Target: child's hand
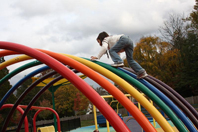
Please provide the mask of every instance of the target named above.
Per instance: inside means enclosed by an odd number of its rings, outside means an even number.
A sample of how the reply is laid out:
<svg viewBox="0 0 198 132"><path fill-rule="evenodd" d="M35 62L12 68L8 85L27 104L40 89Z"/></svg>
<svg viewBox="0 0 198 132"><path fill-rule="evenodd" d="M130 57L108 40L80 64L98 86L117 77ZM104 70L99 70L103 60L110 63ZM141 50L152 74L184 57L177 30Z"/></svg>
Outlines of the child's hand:
<svg viewBox="0 0 198 132"><path fill-rule="evenodd" d="M91 60L94 60L99 59L97 57L93 56L91 56Z"/></svg>

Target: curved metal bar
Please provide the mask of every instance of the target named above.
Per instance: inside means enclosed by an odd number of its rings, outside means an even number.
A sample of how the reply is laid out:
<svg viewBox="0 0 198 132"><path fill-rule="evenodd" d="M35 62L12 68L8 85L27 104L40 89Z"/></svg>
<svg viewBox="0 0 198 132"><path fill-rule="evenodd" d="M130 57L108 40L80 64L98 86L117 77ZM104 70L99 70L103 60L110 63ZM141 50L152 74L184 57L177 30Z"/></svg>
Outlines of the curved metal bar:
<svg viewBox="0 0 198 132"><path fill-rule="evenodd" d="M162 92L172 101L184 112L193 123L198 129L198 121L191 111L180 101L177 97L164 87L152 79L151 80L150 76L149 76L145 78L144 79L153 85L157 88ZM135 74L135 72L130 68L125 67L122 69L124 69L131 72Z"/></svg>
<svg viewBox="0 0 198 132"><path fill-rule="evenodd" d="M83 71L87 76L87 74L91 76L92 78L97 79L96 81L98 82L100 76L99 76L96 74L90 72L85 72L86 67L84 67L84 65L80 64L82 63L86 65L90 67L96 71L104 75L112 80L113 80L128 91L130 92L130 94L143 103L147 108L155 117L164 130L169 131L173 131L172 127L170 125L164 118L156 109L156 108L151 105L149 101L134 88L129 84L119 77L106 69L98 65L84 59L77 57L69 55L65 55L79 61L81 63L77 63L77 65L73 65L70 61L67 61L71 59L69 58L65 59L60 54L48 51L42 50L43 51L48 54L62 62L69 64L73 67L75 67L78 65L80 65L76 68L80 71ZM122 93L121 94L118 90L116 93L116 89L110 88L111 83L104 81L106 80L102 81L100 78L100 81L99 81L102 86L107 89L107 88L111 91L110 94L112 94L114 96L116 95L117 100L121 99L123 104L124 103L128 105L127 106L129 106L129 104L132 102L127 102L129 101L123 98L127 98L125 96L121 97ZM132 114L134 117L135 115L137 119L141 119L138 121L142 121L142 120L144 121L139 123L143 126L145 126L142 128L148 128L148 125L145 124L145 120L146 121L149 119L144 119L145 116L144 116L140 118L140 115L136 113L138 112L137 110L134 114L132 111ZM134 108L130 107L132 106L128 107L126 107L128 111ZM152 127L149 127L152 129L153 125ZM0 54L1 56L1 51ZM78 69L80 68L81 70ZM154 131L153 129L152 131ZM139 116L136 116L137 115Z"/></svg>
<svg viewBox="0 0 198 132"><path fill-rule="evenodd" d="M38 84L47 78L55 74L57 72L53 71L47 74L41 78L37 80L31 85L30 86L30 87L25 90L18 99L13 107L14 108L10 111L9 115L6 120L4 125L6 126L7 124L7 120L9 124L9 121L11 117L15 110L16 106L18 106L20 103L29 92ZM32 105L29 106L29 104L25 111L23 115L22 116L20 121L23 120L24 120L24 115L27 115L27 113L31 108ZM21 126L19 122L17 131L20 131L20 129L22 125L21 123ZM42 72L43 68L40 68L40 70L36 70L36 71L40 72L38 71ZM63 78L62 75L60 79L60 76L58 80L62 79ZM26 78L26 80L31 77L32 76L28 76L28 78ZM41 94L39 94L39 96L37 95L36 97L38 98ZM59 124L58 128L59 126L58 131L60 127L60 126ZM73 70L76 72L79 72L75 70ZM32 100L35 101L37 100ZM47 67L46 65L45 67ZM40 91L38 92L40 93Z"/></svg>
<svg viewBox="0 0 198 132"><path fill-rule="evenodd" d="M31 62L24 65L14 70L5 76L0 80L0 86L6 81L11 78L15 75L22 71L23 71L28 68L41 64L42 64L42 63L36 60L36 61Z"/></svg>
<svg viewBox="0 0 198 132"><path fill-rule="evenodd" d="M175 125L177 127L180 132L184 132L188 131L185 126L170 108L156 95L149 89L144 85L138 81L122 71L115 68L113 68L110 66L104 63L96 61L93 61L96 63L106 68L119 76L136 87L140 90L152 100L165 112Z"/></svg>
<svg viewBox="0 0 198 132"><path fill-rule="evenodd" d="M38 84L42 81L56 73L57 72L53 71L49 73L44 76L39 80L36 80L32 85L31 83L30 88L27 88L20 96L17 100L12 108L9 113L6 119L2 128L2 132L5 130L9 123L10 119L14 112L17 107L27 94ZM45 67L40 68L37 70L29 74L22 79L23 81L18 81L22 83L18 83L18 85L16 86L20 86L23 82L24 81L28 79L33 76L30 75L36 75L33 73L39 73L43 71L43 70L47 70L45 68L49 69L49 67L47 66L43 66ZM17 88L18 88L18 87L14 87Z"/></svg>
<svg viewBox="0 0 198 132"><path fill-rule="evenodd" d="M43 110L38 110L35 114L33 118L33 132L37 132L36 127L36 119L37 115Z"/></svg>
<svg viewBox="0 0 198 132"><path fill-rule="evenodd" d="M145 129L145 127L142 127L147 131L155 131L154 128L152 129L147 125L146 124L147 124L145 120L144 123L145 125L143 125L148 127ZM17 59L21 61L26 58L23 56L20 56L15 58L19 58ZM8 65L5 63L10 62L7 64L13 64L13 62L9 60L5 62L4 66ZM130 106L130 108L134 110L134 108L137 108L135 107ZM145 119L141 117L139 113L138 118L139 116L142 120ZM14 60L16 64L17 60L16 62L14 58L11 60ZM127 103L128 105L131 103ZM138 113L136 112L135 112L136 114ZM131 113L130 110L129 112ZM27 63L26 65L28 65ZM119 96L121 96L120 94ZM123 106L125 106L124 104ZM23 58L23 59L22 60L22 58ZM108 90L107 89L107 91L108 91ZM152 126L152 125L151 124L151 126Z"/></svg>
<svg viewBox="0 0 198 132"><path fill-rule="evenodd" d="M172 88L163 82L151 76L148 77L154 80L158 83L164 87L177 97L186 107L190 110L197 119L198 121L198 113L193 106L188 103L183 97Z"/></svg>
<svg viewBox="0 0 198 132"><path fill-rule="evenodd" d="M104 88L118 100L121 102L121 103L129 112L143 128L146 131L156 131L155 129L148 120L138 108L126 97L125 96L124 94L108 81L100 76L101 75L97 74L85 66L81 64L82 63L88 64L84 62L88 62L89 65L88 66L90 67L95 70L103 74L109 74L107 75L112 77L111 78L113 77L115 82L122 82L125 88L131 89L129 88L132 87L129 83L127 87L127 85L124 85L126 82L120 78L115 76L116 75L101 67L100 66L84 59L80 58L78 58L84 61L80 63L73 60L72 59L57 53L51 52L48 51L51 56L62 62L66 64L68 64L75 68L76 68L80 71L85 74L89 77L94 80ZM163 129L167 130L168 131L172 131L172 129L171 127L166 120L164 119L165 120L160 122L161 125L163 123ZM24 56L16 57L17 59L18 57L18 61L23 61L27 59L31 59L30 57L26 57L23 55ZM0 66L8 66L9 64L13 64L12 61L15 61L16 64L15 58L7 64L6 62L2 65ZM139 93L140 97L142 96L146 100L141 102L143 102L148 106L147 102L146 104L147 99L143 96ZM158 118L161 116L157 116L156 112L153 111L156 111L152 109L153 113L155 113ZM136 94L137 90L134 89L136 91L134 91ZM93 68L93 64L94 64L94 68ZM160 114L158 111L158 115ZM135 96L138 97L139 99L139 96ZM164 118L163 116L161 117ZM163 120L163 119L159 119L162 120ZM0 53L1 55L1 51ZM165 122L166 121L166 123L163 122Z"/></svg>
<svg viewBox="0 0 198 132"><path fill-rule="evenodd" d="M46 54L39 51L26 46L21 45L13 43L5 42L0 42L0 48L7 49L19 52L20 53L24 53L44 63L52 68L62 75L63 77L68 78L68 80L76 86L85 96L89 98L92 102L100 111L109 121L116 131L126 131L126 132L130 131L126 125L115 112L98 94L95 90L93 90L91 86L90 86L74 73L73 73L66 67L61 63L55 59L51 57ZM2 131L4 132L6 130Z"/></svg>
<svg viewBox="0 0 198 132"><path fill-rule="evenodd" d="M163 102L167 104L167 105L181 120L186 126L189 130L189 131L196 132L197 132L197 131L193 124L186 116L169 98L156 88L152 85L148 83L148 82L143 79L139 79L138 81L145 85L148 88L160 98ZM137 76L132 73L122 68L117 68L123 71L129 75L134 78L137 78L135 77ZM169 116L170 119L172 119L172 115L171 117ZM178 124L176 124L173 122L176 126Z"/></svg>
<svg viewBox="0 0 198 132"><path fill-rule="evenodd" d="M28 105L28 106L25 111L21 118L20 123L19 121L18 127L16 131L16 132L20 132L20 129L22 125L24 118L27 114L33 105L40 96L52 85L56 82L63 78L64 77L60 76L56 78L49 83L40 90L33 98ZM58 124L58 131L60 132L61 131L60 128L60 124ZM34 87L30 87L27 89L31 89ZM41 80L42 80L47 79L45 78L43 79L43 76L42 79ZM38 81L41 82L40 80Z"/></svg>
<svg viewBox="0 0 198 132"><path fill-rule="evenodd" d="M28 121L27 115L24 120L25 132L29 132ZM13 104L4 104L0 109L1 110L5 108L12 108L13 106ZM16 108L21 114L22 116L24 112L23 110L20 106L16 106L18 107Z"/></svg>
<svg viewBox="0 0 198 132"><path fill-rule="evenodd" d="M24 82L28 79L26 78L29 78L41 72L41 71L49 69L49 67L47 66L45 66L41 68L37 70L36 70L33 72L29 74L23 78L18 82L10 89L9 90L4 96L0 102L0 109L1 107L5 102L10 95Z"/></svg>
<svg viewBox="0 0 198 132"><path fill-rule="evenodd" d="M34 109L43 111L44 110L48 110L54 113L57 119L57 123L59 123L59 124L56 125L59 125L60 124L60 120L58 113L53 109L48 107L32 106L31 109L31 110ZM33 119L33 124L34 132L36 132L36 115L37 117L36 113L39 114L39 112L37 111L34 116ZM19 105L20 108L23 108L25 109L29 106L23 105Z"/></svg>
<svg viewBox="0 0 198 132"><path fill-rule="evenodd" d="M61 132L60 119L58 114L55 110L46 108L46 110L48 110L52 111L55 115L57 120L58 132ZM40 110L36 112L34 117L33 120L33 124L34 132L36 132L36 123L35 123L37 115L42 111L44 110Z"/></svg>

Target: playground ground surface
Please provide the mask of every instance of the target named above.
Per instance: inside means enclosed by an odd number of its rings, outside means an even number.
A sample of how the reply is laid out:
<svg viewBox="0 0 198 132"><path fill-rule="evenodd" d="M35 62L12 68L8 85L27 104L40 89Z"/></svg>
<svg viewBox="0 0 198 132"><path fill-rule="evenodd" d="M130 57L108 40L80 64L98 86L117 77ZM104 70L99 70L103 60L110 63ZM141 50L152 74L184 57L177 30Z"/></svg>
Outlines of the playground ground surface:
<svg viewBox="0 0 198 132"><path fill-rule="evenodd" d="M131 131L134 132L143 132L142 128L141 127L137 122L137 121L130 116L125 116L127 117L123 117L123 120ZM72 130L69 132L93 132L95 129L95 125L91 125L93 126L88 126L75 129L76 130ZM98 128L99 132L107 132L107 128L105 127L99 127L98 125ZM156 128L158 132L163 132L163 131L157 122L156 121L156 125L155 129ZM174 126L172 122L170 120L168 121L173 128L174 129L177 131L177 130ZM108 128L110 129L110 132L116 132L113 127ZM153 125L153 122L150 123Z"/></svg>

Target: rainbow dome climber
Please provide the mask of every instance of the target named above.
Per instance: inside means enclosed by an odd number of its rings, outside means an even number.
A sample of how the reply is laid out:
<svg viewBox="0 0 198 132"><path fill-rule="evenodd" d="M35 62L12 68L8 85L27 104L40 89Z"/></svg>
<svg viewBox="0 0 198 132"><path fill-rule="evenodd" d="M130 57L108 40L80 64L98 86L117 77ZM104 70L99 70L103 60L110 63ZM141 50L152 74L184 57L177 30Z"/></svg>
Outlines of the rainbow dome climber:
<svg viewBox="0 0 198 132"><path fill-rule="evenodd" d="M69 81L87 97L109 122L117 132L129 132L131 131L125 123L104 99L87 83L72 70L73 69L85 75L97 83L107 91L129 112L142 128L146 132L157 132L158 130L154 127L143 113L136 107L132 101L128 98L115 86L108 80L110 80L117 84L143 106L159 125L164 132L172 132L176 131L183 132L198 132L198 113L187 101L171 88L159 80L151 76L149 76L144 79L137 79L135 73L130 68L124 67L120 67L116 68L99 61L92 61L86 58L82 58L68 54L58 53L41 49L36 49L19 44L0 41L0 57L15 55L20 55L0 64L0 69L6 68L8 66L27 60L36 59L36 61L23 65L15 71L12 72L0 80L0 89L4 82L23 70L42 64L46 65L38 69L34 70L16 83L4 96L0 101L0 110L5 105L8 98L24 81L45 70L49 69L53 69L53 71L32 83L21 95L12 106L8 106L11 108L2 127L1 132L5 132L8 126L10 120L15 111L20 105L20 103L35 86L42 81L58 72L61 75L53 80L41 89L34 97L22 114L22 116L18 125L16 131L19 132L24 122L29 111L35 102L42 94L45 91L52 85L61 79L64 78ZM167 116L174 125L174 128L161 113L147 98L153 101ZM61 131L59 126L58 131Z"/></svg>

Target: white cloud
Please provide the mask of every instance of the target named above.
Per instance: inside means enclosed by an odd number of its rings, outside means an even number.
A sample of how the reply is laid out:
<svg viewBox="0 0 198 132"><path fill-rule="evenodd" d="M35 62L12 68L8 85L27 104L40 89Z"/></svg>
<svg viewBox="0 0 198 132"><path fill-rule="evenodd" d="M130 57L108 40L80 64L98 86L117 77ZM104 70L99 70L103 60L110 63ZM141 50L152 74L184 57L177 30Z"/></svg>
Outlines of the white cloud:
<svg viewBox="0 0 198 132"><path fill-rule="evenodd" d="M0 8L0 41L9 41L26 45L35 48L45 49L57 52L75 55L83 57L89 57L92 55L97 55L100 47L96 41L96 38L99 32L106 31L110 34L128 34L135 42L144 35L153 34L158 31L159 26L162 26L164 21L168 19L169 14L174 13L179 14L183 13L187 15L192 11L195 1L191 0L107 0L80 0L31 0L29 1L25 0L9 0L5 1L1 1ZM101 60L108 63L113 62L104 56Z"/></svg>

